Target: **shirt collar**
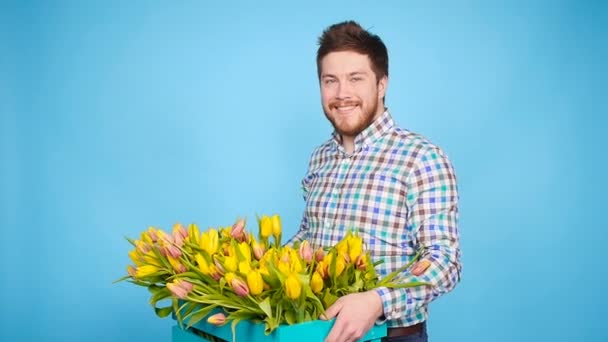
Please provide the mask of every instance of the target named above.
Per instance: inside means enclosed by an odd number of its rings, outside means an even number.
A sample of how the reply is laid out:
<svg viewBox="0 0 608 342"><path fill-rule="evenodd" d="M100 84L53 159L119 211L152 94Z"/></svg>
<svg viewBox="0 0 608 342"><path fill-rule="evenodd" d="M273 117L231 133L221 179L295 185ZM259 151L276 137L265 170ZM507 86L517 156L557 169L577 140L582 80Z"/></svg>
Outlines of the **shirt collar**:
<svg viewBox="0 0 608 342"><path fill-rule="evenodd" d="M371 145L380 138L392 128L394 127L394 121L388 109L387 109L366 128L355 137L354 153L358 152L363 148ZM332 134L335 148L344 153L346 153L341 143L341 135L335 131Z"/></svg>

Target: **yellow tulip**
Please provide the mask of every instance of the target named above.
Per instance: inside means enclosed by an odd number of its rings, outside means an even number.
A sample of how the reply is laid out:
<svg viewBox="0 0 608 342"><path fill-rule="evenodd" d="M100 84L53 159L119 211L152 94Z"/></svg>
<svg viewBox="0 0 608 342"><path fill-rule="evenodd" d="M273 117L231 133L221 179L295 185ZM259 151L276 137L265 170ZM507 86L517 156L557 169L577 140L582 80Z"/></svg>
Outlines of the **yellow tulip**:
<svg viewBox="0 0 608 342"><path fill-rule="evenodd" d="M205 259L202 255L197 253L195 257L195 259L202 273L206 275L210 275L210 270L208 262Z"/></svg>
<svg viewBox="0 0 608 342"><path fill-rule="evenodd" d="M311 279L311 287L312 291L316 294L320 293L323 288L324 284L322 277L316 272L314 272Z"/></svg>
<svg viewBox="0 0 608 342"><path fill-rule="evenodd" d="M199 244L200 236L200 232L198 226L195 224L190 224L188 228L188 237L190 242L195 244Z"/></svg>
<svg viewBox="0 0 608 342"><path fill-rule="evenodd" d="M301 284L298 278L295 274L290 274L285 281L285 291L287 295L290 299L298 299L300 296L302 288Z"/></svg>
<svg viewBox="0 0 608 342"><path fill-rule="evenodd" d="M235 272L237 270L238 266L238 260L236 255L229 255L231 256L226 256L224 260L224 265L225 269L231 272Z"/></svg>
<svg viewBox="0 0 608 342"><path fill-rule="evenodd" d="M281 237L282 231L282 227L281 220L279 215L275 214L276 215L273 215L271 219L272 221L272 233L276 239L278 239L280 235Z"/></svg>
<svg viewBox="0 0 608 342"><path fill-rule="evenodd" d="M231 242L227 242L223 245L225 245L224 250L224 255L229 256L235 256L237 255L235 246L230 243Z"/></svg>
<svg viewBox="0 0 608 342"><path fill-rule="evenodd" d="M137 267L136 270L136 277L139 278L146 277L155 273L159 272L159 268L153 265L142 265L144 266Z"/></svg>
<svg viewBox="0 0 608 342"><path fill-rule="evenodd" d="M333 253L329 253L325 255L323 259L324 262L329 265L332 262L334 255Z"/></svg>
<svg viewBox="0 0 608 342"><path fill-rule="evenodd" d="M339 254L348 253L348 243L346 239L344 239L337 243L335 247L338 253Z"/></svg>
<svg viewBox="0 0 608 342"><path fill-rule="evenodd" d="M154 242L151 236L148 232L149 231L143 231L140 235L142 241L143 241L146 243L151 245L155 243Z"/></svg>
<svg viewBox="0 0 608 342"><path fill-rule="evenodd" d="M217 252L219 244L219 238L217 230L212 228L207 231L201 235L200 243L200 247L205 251L211 256Z"/></svg>
<svg viewBox="0 0 608 342"><path fill-rule="evenodd" d="M236 276L236 274L232 272L227 272L224 276L225 280L229 285Z"/></svg>
<svg viewBox="0 0 608 342"><path fill-rule="evenodd" d="M241 261L240 263L239 261L238 268L239 272L246 275L251 271L251 266L249 262L247 261Z"/></svg>
<svg viewBox="0 0 608 342"><path fill-rule="evenodd" d="M350 260L354 262L357 258L363 251L363 242L361 237L357 236L351 236L347 239L349 252L348 253Z"/></svg>
<svg viewBox="0 0 608 342"><path fill-rule="evenodd" d="M271 218L265 215L263 215L260 221L260 235L262 239L266 239L272 234L273 230L273 223Z"/></svg>
<svg viewBox="0 0 608 342"><path fill-rule="evenodd" d="M260 261L260 263L272 262L275 260L276 254L276 249L272 248L271 248L265 252L262 257ZM266 247L264 246L266 245L262 244L263 247Z"/></svg>
<svg viewBox="0 0 608 342"><path fill-rule="evenodd" d="M156 254L152 251L150 251L144 255L143 256L143 261L147 264L156 265L154 266L162 267L162 263L158 258Z"/></svg>
<svg viewBox="0 0 608 342"><path fill-rule="evenodd" d="M167 255L167 258L173 269L176 273L182 273L187 271L186 267L178 260L180 259L175 258L170 255Z"/></svg>
<svg viewBox="0 0 608 342"><path fill-rule="evenodd" d="M250 262L251 260L251 249L250 245L246 242L242 242L238 244L239 251L244 259L244 260Z"/></svg>
<svg viewBox="0 0 608 342"><path fill-rule="evenodd" d="M346 266L346 263L344 258L342 257L338 257L336 261L336 276L340 276L344 270Z"/></svg>
<svg viewBox="0 0 608 342"><path fill-rule="evenodd" d="M321 261L317 264L315 272L318 273L324 279L328 277L328 266L326 262L325 261Z"/></svg>
<svg viewBox="0 0 608 342"><path fill-rule="evenodd" d="M253 270L247 274L247 283L251 294L256 295L260 294L263 290L264 284L262 277L259 271L255 270Z"/></svg>
<svg viewBox="0 0 608 342"><path fill-rule="evenodd" d="M298 252L292 249L290 249L290 268L292 272L299 273L303 269L301 260L299 257Z"/></svg>
<svg viewBox="0 0 608 342"><path fill-rule="evenodd" d="M145 265L142 259L141 256L136 249L134 249L128 253L129 257L137 267Z"/></svg>
<svg viewBox="0 0 608 342"><path fill-rule="evenodd" d="M284 274L286 275L291 273L290 266L291 266L290 263L281 261L279 261L278 266L279 271Z"/></svg>
<svg viewBox="0 0 608 342"><path fill-rule="evenodd" d="M231 231L232 227L230 226L219 229L221 230L220 231L220 234L222 238L230 238L231 236Z"/></svg>
<svg viewBox="0 0 608 342"><path fill-rule="evenodd" d="M259 269L259 273L264 275L269 276L270 274L266 265L260 265Z"/></svg>

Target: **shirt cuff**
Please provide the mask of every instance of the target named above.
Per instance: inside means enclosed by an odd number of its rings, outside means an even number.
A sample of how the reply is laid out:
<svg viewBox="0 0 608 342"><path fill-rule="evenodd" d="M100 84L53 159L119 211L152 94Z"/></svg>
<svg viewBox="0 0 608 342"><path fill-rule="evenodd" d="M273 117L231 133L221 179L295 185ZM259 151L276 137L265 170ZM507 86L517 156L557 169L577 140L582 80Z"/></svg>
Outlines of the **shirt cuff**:
<svg viewBox="0 0 608 342"><path fill-rule="evenodd" d="M398 305L395 305L397 295L394 289L390 289L386 287L380 287L376 289L376 291L381 299L383 307L383 315L375 321L379 325L384 323L388 320L392 320L397 318L402 315L398 309Z"/></svg>

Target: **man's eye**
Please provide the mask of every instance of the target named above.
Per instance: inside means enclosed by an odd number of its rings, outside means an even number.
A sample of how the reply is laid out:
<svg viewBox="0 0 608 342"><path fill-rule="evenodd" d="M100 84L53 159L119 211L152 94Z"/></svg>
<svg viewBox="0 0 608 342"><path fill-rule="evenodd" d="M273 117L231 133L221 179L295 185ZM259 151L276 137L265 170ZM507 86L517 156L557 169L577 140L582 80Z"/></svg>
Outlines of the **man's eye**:
<svg viewBox="0 0 608 342"><path fill-rule="evenodd" d="M335 83L335 79L326 79L325 78L324 83L327 85Z"/></svg>
<svg viewBox="0 0 608 342"><path fill-rule="evenodd" d="M364 79L360 77L354 77L350 79L352 80L350 81L355 82L361 81Z"/></svg>

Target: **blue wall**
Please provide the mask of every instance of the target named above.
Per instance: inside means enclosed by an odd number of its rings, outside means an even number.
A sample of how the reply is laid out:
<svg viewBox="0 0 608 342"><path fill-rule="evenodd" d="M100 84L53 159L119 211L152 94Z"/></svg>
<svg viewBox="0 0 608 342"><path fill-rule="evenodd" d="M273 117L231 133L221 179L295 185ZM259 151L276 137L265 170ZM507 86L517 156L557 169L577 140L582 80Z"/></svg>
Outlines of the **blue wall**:
<svg viewBox="0 0 608 342"><path fill-rule="evenodd" d="M464 270L462 282L456 290L432 304L429 326L432 341L608 341L605 251L608 242L606 218L606 117L608 6L603 2L575 1L479 3L409 2L348 2L286 4L282 1L214 5L199 1L167 1L31 2L13 1L0 4L0 124L1 303L0 340L64 341L68 340L169 341L171 319L157 319L149 306L147 290L126 283L110 284L125 273L129 246L122 236L135 236L151 224L168 229L177 221L205 226L230 224L238 215L253 219L256 213L280 213L289 234L296 231L303 207L299 186L311 150L329 136L331 129L321 111L315 66L316 39L326 25L353 18L380 35L389 48L392 73L386 102L399 124L425 135L444 148L455 164L461 191L461 224Z"/></svg>

